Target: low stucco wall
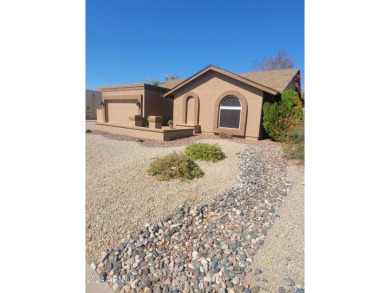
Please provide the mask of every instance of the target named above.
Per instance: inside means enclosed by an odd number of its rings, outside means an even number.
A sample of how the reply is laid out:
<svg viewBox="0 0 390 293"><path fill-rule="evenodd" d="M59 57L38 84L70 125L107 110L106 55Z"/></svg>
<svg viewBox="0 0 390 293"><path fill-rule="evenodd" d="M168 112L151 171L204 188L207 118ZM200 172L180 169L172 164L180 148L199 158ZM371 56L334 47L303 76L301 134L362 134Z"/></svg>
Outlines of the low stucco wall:
<svg viewBox="0 0 390 293"><path fill-rule="evenodd" d="M123 125L118 125L107 123L102 123L96 122L96 129L102 131L109 132L115 134L125 135L139 138L150 139L165 141L173 140L182 138L192 136L194 130L193 128L173 129L152 129L144 127L140 127Z"/></svg>
<svg viewBox="0 0 390 293"><path fill-rule="evenodd" d="M164 141L174 140L177 139L192 136L194 131L194 129L192 128L182 128L184 129L180 129L164 130Z"/></svg>
<svg viewBox="0 0 390 293"><path fill-rule="evenodd" d="M176 124L176 127L179 128L193 128L194 130L194 134L201 133L201 129L200 125L192 125L180 124Z"/></svg>

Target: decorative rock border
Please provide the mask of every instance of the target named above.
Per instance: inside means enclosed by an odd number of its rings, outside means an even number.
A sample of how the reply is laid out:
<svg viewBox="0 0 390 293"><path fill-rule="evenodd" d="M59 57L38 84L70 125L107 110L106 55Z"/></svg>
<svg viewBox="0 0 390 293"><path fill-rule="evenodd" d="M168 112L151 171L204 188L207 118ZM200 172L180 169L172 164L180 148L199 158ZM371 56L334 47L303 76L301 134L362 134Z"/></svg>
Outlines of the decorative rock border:
<svg viewBox="0 0 390 293"><path fill-rule="evenodd" d="M239 185L220 195L209 204L180 207L175 213L153 224L146 224L144 229L130 239L123 239L118 247L102 253L97 262L92 262L91 267L100 274L100 279L111 284L115 292L244 292L259 292L259 286L251 288L244 282L246 275L252 271L251 265L256 251L264 242L268 231L277 215L276 211L281 205L291 185L286 179L285 163L280 148L261 146L249 146L238 154L240 160L239 165L241 172L239 176ZM255 274L261 274L261 270L256 269Z"/></svg>

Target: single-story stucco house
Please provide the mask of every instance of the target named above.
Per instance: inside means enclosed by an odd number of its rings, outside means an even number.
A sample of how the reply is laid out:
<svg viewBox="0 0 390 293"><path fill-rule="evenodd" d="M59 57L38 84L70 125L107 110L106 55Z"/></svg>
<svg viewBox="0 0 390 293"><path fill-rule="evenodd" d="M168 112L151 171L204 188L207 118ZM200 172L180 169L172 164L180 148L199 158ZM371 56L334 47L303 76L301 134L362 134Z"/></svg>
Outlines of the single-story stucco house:
<svg viewBox="0 0 390 293"><path fill-rule="evenodd" d="M142 126L148 126L148 122L147 117L152 116L163 116L163 124L173 117L173 111L172 102L162 98L162 95L168 91L168 89L144 83L140 83L138 84L133 84L110 86L101 87L96 90L102 93L102 98L105 111L101 113L103 115L102 119L105 122L116 124L127 124L129 120L129 115L140 115L142 118Z"/></svg>
<svg viewBox="0 0 390 293"><path fill-rule="evenodd" d="M235 74L211 65L184 80L162 96L166 99L170 99L174 101L173 118L174 126L193 127L199 127L199 132L214 134L224 133L256 140L265 136L262 124L262 109L264 102L278 99L279 94L288 88L299 92L300 84L300 69L288 69Z"/></svg>
<svg viewBox="0 0 390 293"><path fill-rule="evenodd" d="M168 140L187 136L193 133L225 134L252 140L264 138L266 134L262 125L263 105L266 101L274 101L279 99L282 92L286 89L291 89L300 93L300 69L286 69L235 74L212 65L210 65L187 79L174 79L155 86L144 84L102 87L96 90L103 92L103 110L98 110L97 129L132 136ZM173 118L174 130L162 127L167 120ZM160 133L158 138L156 138L156 132ZM148 135L139 131L148 132Z"/></svg>

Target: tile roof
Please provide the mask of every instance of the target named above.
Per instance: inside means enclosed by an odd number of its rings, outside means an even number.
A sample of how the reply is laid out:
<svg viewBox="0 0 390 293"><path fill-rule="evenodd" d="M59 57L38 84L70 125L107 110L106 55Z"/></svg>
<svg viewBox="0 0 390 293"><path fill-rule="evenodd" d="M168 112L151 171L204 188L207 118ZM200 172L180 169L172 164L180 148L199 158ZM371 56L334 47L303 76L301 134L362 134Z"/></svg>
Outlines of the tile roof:
<svg viewBox="0 0 390 293"><path fill-rule="evenodd" d="M268 87L276 90L280 93L284 91L295 75L300 69L294 68L296 69L281 69L277 70L261 71L242 73L236 74L252 81Z"/></svg>
<svg viewBox="0 0 390 293"><path fill-rule="evenodd" d="M169 80L160 84L158 84L159 87L168 88L166 89L171 89L176 86L180 83L186 80L185 78L183 79L175 79Z"/></svg>
<svg viewBox="0 0 390 293"><path fill-rule="evenodd" d="M297 73L300 70L296 68L294 69L284 69L264 71L250 72L235 74L231 72L232 76L236 75L244 78L248 80L277 91L282 93ZM163 88L171 90L180 84L188 79L185 78L181 79L172 79L157 85L157 87ZM101 87L95 90L99 91L120 89L139 86L144 86L144 84L136 84L120 85ZM217 67L211 66L215 69Z"/></svg>

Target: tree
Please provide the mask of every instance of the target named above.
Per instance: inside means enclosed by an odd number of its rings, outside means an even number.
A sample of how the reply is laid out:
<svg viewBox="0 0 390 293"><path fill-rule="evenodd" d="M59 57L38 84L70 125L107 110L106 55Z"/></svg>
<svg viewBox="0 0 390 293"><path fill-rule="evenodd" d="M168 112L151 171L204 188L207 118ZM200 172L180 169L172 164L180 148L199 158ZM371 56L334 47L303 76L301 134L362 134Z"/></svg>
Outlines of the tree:
<svg viewBox="0 0 390 293"><path fill-rule="evenodd" d="M145 83L153 85L158 85L160 83L157 78L152 78L154 79L149 80L151 79L147 80L147 82Z"/></svg>
<svg viewBox="0 0 390 293"><path fill-rule="evenodd" d="M264 57L263 61L255 60L254 71L263 71L279 69L285 69L292 68L296 64L295 63L290 55L289 57L286 52L283 50L279 50L276 56L272 56L267 58Z"/></svg>
<svg viewBox="0 0 390 293"><path fill-rule="evenodd" d="M165 81L174 80L174 79L178 79L180 78L179 74L175 73L176 74L169 74L165 75Z"/></svg>

